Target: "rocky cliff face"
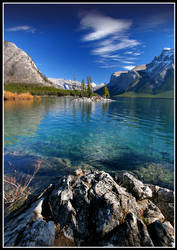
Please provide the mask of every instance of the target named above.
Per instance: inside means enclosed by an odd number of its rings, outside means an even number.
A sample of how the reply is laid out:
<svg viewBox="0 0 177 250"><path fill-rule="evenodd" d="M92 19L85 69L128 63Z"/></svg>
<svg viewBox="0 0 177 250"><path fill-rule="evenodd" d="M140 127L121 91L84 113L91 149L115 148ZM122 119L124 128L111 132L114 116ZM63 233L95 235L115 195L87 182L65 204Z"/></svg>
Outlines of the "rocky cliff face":
<svg viewBox="0 0 177 250"><path fill-rule="evenodd" d="M34 63L29 55L21 49L17 47L14 43L6 41L4 41L4 82L6 83L11 82L11 83L15 82L32 83L37 83L45 85L49 85L50 81L41 73Z"/></svg>
<svg viewBox="0 0 177 250"><path fill-rule="evenodd" d="M115 95L123 93L129 91L133 91L139 93L146 93L155 94L174 89L174 49L164 49L160 55L155 57L151 63L143 65L139 65L129 71L119 71L112 74L109 84L107 86L109 90L111 95ZM102 91L100 89L98 92Z"/></svg>
<svg viewBox="0 0 177 250"><path fill-rule="evenodd" d="M4 246L118 246L147 246L151 247L158 246L173 246L174 242L174 233L173 229L174 217L174 196L173 191L153 185L145 185L129 173L115 174L113 176L103 171L94 171L77 169L74 173L63 177L58 177L57 183L50 185L43 190L31 195L21 208L10 215L8 223L5 225L4 242Z"/></svg>

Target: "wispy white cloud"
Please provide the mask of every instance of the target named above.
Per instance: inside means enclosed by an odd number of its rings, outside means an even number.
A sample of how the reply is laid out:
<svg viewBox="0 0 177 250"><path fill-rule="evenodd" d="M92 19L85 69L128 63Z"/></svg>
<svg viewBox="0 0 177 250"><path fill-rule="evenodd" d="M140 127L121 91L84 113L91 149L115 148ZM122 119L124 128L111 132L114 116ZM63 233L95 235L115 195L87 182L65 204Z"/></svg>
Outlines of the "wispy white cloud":
<svg viewBox="0 0 177 250"><path fill-rule="evenodd" d="M110 45L100 46L100 47L93 50L92 52L93 54L97 54L97 55L106 53L111 52L112 54L112 52L127 48L134 47L140 44L141 43L133 39L126 38L122 38L118 40L121 41L117 43L117 40L109 44Z"/></svg>
<svg viewBox="0 0 177 250"><path fill-rule="evenodd" d="M137 52L132 54L135 56L138 56L142 54L138 52Z"/></svg>
<svg viewBox="0 0 177 250"><path fill-rule="evenodd" d="M24 25L22 26L16 26L9 28L6 29L6 31L11 32L21 31L25 31L33 33L37 30L36 29L30 26Z"/></svg>
<svg viewBox="0 0 177 250"><path fill-rule="evenodd" d="M130 28L131 24L131 20L117 19L111 17L105 16L99 13L95 12L90 12L83 16L82 17L80 22L81 28L82 29L86 30L87 29L91 30L91 32L83 37L83 41L91 41L101 39L106 37L109 35L115 34L117 33L119 34Z"/></svg>
<svg viewBox="0 0 177 250"><path fill-rule="evenodd" d="M136 66L134 65L131 65L127 66L122 67L127 70L130 70L134 68Z"/></svg>
<svg viewBox="0 0 177 250"><path fill-rule="evenodd" d="M110 58L119 58L117 57L122 58L121 56L117 55L113 55L105 54L100 55L103 57Z"/></svg>
<svg viewBox="0 0 177 250"><path fill-rule="evenodd" d="M121 63L128 64L132 64L134 62L130 61L124 60L120 62L123 62Z"/></svg>
<svg viewBox="0 0 177 250"><path fill-rule="evenodd" d="M81 40L83 42L92 42L91 54L98 56L98 58L104 58L108 61L113 62L118 61L124 64L132 63L127 56L121 54L121 53L133 48L135 50L141 43L135 39L130 38L129 32L132 24L132 20L121 19L117 19L95 12L88 12L80 15L81 20L80 21L80 29L86 31L88 34L84 34ZM132 51L127 51L127 55L131 55L132 60L137 59L134 57L140 55L140 53L135 51L131 52ZM104 64L100 66L103 68L115 67L115 64L110 64L104 62L106 61L101 60L100 63Z"/></svg>
<svg viewBox="0 0 177 250"><path fill-rule="evenodd" d="M171 50L171 48L162 48L165 50Z"/></svg>
<svg viewBox="0 0 177 250"><path fill-rule="evenodd" d="M138 52L128 51L123 54L129 54L134 56L138 56L142 54L142 52Z"/></svg>
<svg viewBox="0 0 177 250"><path fill-rule="evenodd" d="M133 51L127 51L125 52L123 53L125 54L133 54Z"/></svg>

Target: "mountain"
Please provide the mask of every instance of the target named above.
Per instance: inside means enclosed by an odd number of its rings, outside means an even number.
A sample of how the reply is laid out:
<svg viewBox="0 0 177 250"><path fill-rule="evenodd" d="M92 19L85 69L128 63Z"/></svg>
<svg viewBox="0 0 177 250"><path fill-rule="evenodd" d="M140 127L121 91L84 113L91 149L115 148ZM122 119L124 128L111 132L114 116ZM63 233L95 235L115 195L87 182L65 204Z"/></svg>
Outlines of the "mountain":
<svg viewBox="0 0 177 250"><path fill-rule="evenodd" d="M101 83L97 85L92 89L95 91L96 91L104 87L105 83Z"/></svg>
<svg viewBox="0 0 177 250"><path fill-rule="evenodd" d="M12 42L4 41L4 82L6 83L10 82L11 83L15 82L32 83L38 83L44 85L51 85L50 81L41 73L31 58L26 52L19 48L13 43Z"/></svg>
<svg viewBox="0 0 177 250"><path fill-rule="evenodd" d="M174 91L174 49L164 48L160 55L161 56L155 56L152 62L147 64L141 65L136 66L136 67L129 71L120 71L116 72L111 75L110 81L107 85L108 89L109 89L110 95L117 95L128 92L134 92L140 94L140 93L153 94L157 94L162 93L166 91ZM102 88L95 92L101 94L104 88Z"/></svg>
<svg viewBox="0 0 177 250"><path fill-rule="evenodd" d="M55 87L63 89L69 89L74 90L74 89L78 90L81 89L81 82L74 80L63 79L53 78L48 78L52 83ZM104 86L104 84L102 83L97 85L96 83L92 82L91 85L94 91ZM87 84L86 85L87 87Z"/></svg>
<svg viewBox="0 0 177 250"><path fill-rule="evenodd" d="M53 84L55 87L63 89L69 89L74 90L74 89L78 90L81 89L81 82L74 80L61 79L53 78L48 78Z"/></svg>
<svg viewBox="0 0 177 250"><path fill-rule="evenodd" d="M19 48L13 43L8 41L4 41L4 82L7 83L35 83L43 85L56 87L56 88L73 90L75 89L77 90L81 89L81 82L74 80L62 79L52 78L48 78L41 73L35 64L32 59L26 52ZM94 91L102 87L105 84L100 84L96 85L93 81L91 84Z"/></svg>

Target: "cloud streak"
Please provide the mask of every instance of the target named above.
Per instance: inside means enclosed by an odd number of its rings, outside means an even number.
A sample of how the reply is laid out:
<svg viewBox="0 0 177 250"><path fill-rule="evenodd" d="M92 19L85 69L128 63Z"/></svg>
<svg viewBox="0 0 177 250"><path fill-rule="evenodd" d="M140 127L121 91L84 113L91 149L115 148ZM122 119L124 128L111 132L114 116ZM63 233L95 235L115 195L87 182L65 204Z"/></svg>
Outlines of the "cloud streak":
<svg viewBox="0 0 177 250"><path fill-rule="evenodd" d="M134 47L140 44L140 42L136 41L137 40L126 38L121 38L120 37L119 42L117 40L113 40L113 42L108 45L102 46L99 47L99 48L92 50L93 54L99 54L97 55L101 54L108 53L120 50L122 49Z"/></svg>
<svg viewBox="0 0 177 250"><path fill-rule="evenodd" d="M138 56L142 54L142 52L138 52L128 51L123 54L126 54L133 55L134 56Z"/></svg>
<svg viewBox="0 0 177 250"><path fill-rule="evenodd" d="M102 14L94 12L90 13L87 13L87 15L83 16L80 22L81 28L81 29L88 30L88 29L92 31L91 32L83 37L83 41L92 41L104 38L110 35L117 33L119 34L130 28L131 24L131 21L129 20L119 19L115 19L111 17L105 16L102 15Z"/></svg>
<svg viewBox="0 0 177 250"><path fill-rule="evenodd" d="M97 12L87 12L80 15L81 20L80 21L80 29L88 33L83 35L81 41L84 42L90 42L92 45L91 54L98 56L100 59L103 58L106 60L97 60L102 64L101 67L104 68L117 67L115 61L121 62L123 64L128 64L133 62L129 62L127 57L131 55L134 61L135 57L142 53L137 52L125 51L133 48L137 48L141 43L135 39L130 38L129 32L132 25L132 20L120 19L116 19L102 14ZM122 51L125 52L123 56L121 55ZM130 67L129 65L124 67Z"/></svg>
<svg viewBox="0 0 177 250"><path fill-rule="evenodd" d="M30 26L24 25L22 26L17 26L6 29L6 31L10 32L25 31L33 33L37 30L36 29Z"/></svg>
<svg viewBox="0 0 177 250"><path fill-rule="evenodd" d="M134 65L130 65L128 66L124 66L123 68L129 71L130 70L134 68L136 66Z"/></svg>

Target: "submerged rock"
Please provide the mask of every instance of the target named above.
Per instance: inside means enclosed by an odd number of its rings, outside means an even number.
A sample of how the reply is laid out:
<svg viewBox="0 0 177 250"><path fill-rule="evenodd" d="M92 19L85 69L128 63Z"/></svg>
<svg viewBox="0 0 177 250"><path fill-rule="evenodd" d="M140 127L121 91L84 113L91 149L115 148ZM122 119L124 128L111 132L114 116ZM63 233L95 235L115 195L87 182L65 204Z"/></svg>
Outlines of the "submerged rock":
<svg viewBox="0 0 177 250"><path fill-rule="evenodd" d="M21 208L10 215L9 220L4 231L4 245L7 246L153 246L171 246L174 241L173 234L173 226L166 220L166 216L158 205L153 202L153 192L151 188L139 181L129 174L112 176L104 171L98 171L77 169L72 174L62 177L58 177L56 183L50 185L44 190L40 190L29 197ZM167 196L172 194L169 189ZM157 241L154 236L157 235Z"/></svg>

